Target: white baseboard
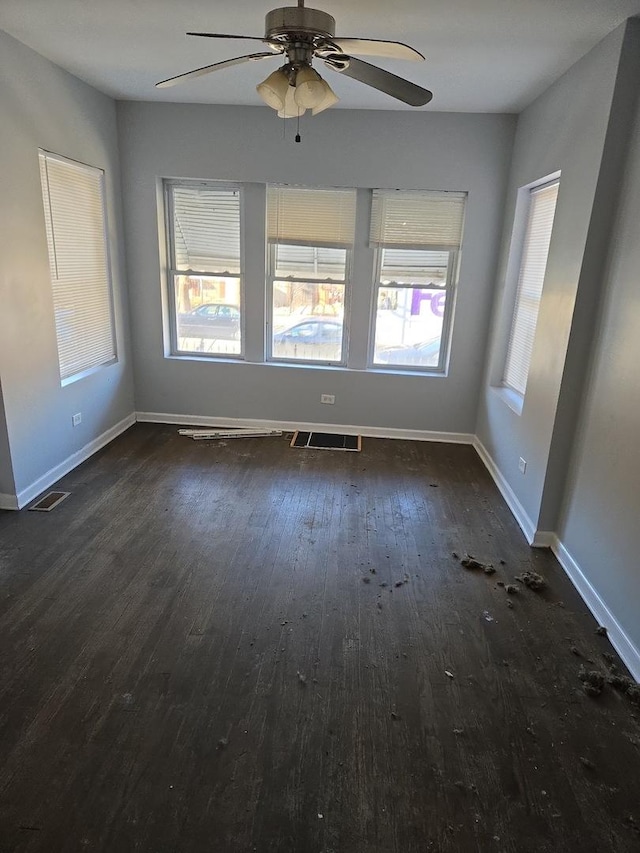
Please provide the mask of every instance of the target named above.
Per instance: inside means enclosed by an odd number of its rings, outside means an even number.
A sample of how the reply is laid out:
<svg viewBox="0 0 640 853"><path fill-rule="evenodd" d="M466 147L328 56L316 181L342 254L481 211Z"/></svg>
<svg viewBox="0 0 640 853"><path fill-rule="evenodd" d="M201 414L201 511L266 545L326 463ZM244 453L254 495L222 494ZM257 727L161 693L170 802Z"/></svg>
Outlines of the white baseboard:
<svg viewBox="0 0 640 853"><path fill-rule="evenodd" d="M136 417L139 422L143 422L208 427L249 427L257 429L271 429L289 432L297 430L329 432L340 432L368 437L466 444L474 444L473 434L414 430L409 429L333 424L306 423L297 421L283 421L252 419L245 419L148 412L137 412Z"/></svg>
<svg viewBox="0 0 640 853"><path fill-rule="evenodd" d="M0 510L17 510L19 509L17 497L15 495L9 494L0 493Z"/></svg>
<svg viewBox="0 0 640 853"><path fill-rule="evenodd" d="M640 649L636 648L578 564L556 535L551 546L553 552L585 603L599 624L607 628L607 634L612 644L636 681L640 681Z"/></svg>
<svg viewBox="0 0 640 853"><path fill-rule="evenodd" d="M539 533L509 484L502 474L480 439L475 435L473 445L485 466L490 474L517 522L522 530L528 543L533 547L549 547L552 541L541 541L546 537L551 537L547 532Z"/></svg>
<svg viewBox="0 0 640 853"><path fill-rule="evenodd" d="M6 508L21 509L53 484L110 442L136 422L135 413L132 413L113 426L75 453L68 457L58 465L48 471L29 486L18 493L14 498L15 506Z"/></svg>

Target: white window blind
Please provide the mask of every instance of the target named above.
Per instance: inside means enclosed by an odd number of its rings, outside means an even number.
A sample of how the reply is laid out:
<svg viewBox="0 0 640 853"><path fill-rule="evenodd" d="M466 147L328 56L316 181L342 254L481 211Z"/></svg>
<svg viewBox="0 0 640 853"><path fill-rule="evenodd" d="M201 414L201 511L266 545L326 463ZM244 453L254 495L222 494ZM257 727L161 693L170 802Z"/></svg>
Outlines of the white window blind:
<svg viewBox="0 0 640 853"><path fill-rule="evenodd" d="M171 185L172 219L174 242L174 262L176 271L195 271L239 275L241 271L240 228L240 190L236 188Z"/></svg>
<svg viewBox="0 0 640 853"><path fill-rule="evenodd" d="M103 171L40 150L39 158L58 347L60 374L62 380L115 360L116 354L110 275L107 246Z"/></svg>
<svg viewBox="0 0 640 853"><path fill-rule="evenodd" d="M433 251L450 251L460 248L462 237L466 194L453 192L381 190L375 188L373 195L370 235L370 243L374 248L403 249L429 249Z"/></svg>
<svg viewBox="0 0 640 853"><path fill-rule="evenodd" d="M323 189L283 186L269 186L267 193L267 242L290 245L350 249L354 243L356 192L351 189Z"/></svg>
<svg viewBox="0 0 640 853"><path fill-rule="evenodd" d="M515 305L508 345L503 384L524 396L527 383L550 243L559 185L558 181L530 190L529 207L518 280Z"/></svg>

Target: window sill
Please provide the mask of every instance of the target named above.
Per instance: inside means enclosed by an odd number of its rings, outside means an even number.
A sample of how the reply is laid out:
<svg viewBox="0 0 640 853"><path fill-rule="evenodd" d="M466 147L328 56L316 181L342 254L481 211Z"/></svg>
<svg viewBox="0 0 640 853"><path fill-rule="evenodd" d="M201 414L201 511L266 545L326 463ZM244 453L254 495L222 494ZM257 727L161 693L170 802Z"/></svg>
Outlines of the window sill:
<svg viewBox="0 0 640 853"><path fill-rule="evenodd" d="M510 409L519 416L522 414L524 400L524 396L504 386L493 386L492 390L503 402Z"/></svg>
<svg viewBox="0 0 640 853"><path fill-rule="evenodd" d="M442 379L447 377L447 373L443 371L424 371L413 368L404 370L397 368L386 368L379 365L359 368L335 364L325 364L317 362L305 362L297 363L283 360L253 361L241 358L231 358L207 356L169 354L164 357L168 360L182 362L196 362L209 364L258 366L289 369L316 370L331 372L337 372L385 375Z"/></svg>

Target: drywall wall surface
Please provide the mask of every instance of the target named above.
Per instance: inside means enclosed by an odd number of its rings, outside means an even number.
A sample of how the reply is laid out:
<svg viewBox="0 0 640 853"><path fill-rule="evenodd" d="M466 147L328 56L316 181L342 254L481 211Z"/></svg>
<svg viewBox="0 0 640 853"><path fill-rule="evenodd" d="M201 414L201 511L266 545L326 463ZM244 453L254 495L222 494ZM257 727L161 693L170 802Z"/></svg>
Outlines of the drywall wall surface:
<svg viewBox="0 0 640 853"><path fill-rule="evenodd" d="M609 261L603 282L605 294L599 313L599 324L593 345L591 366L570 468L565 500L558 529L559 538L617 620L636 650L640 655L640 562L638 558L638 526L640 511L640 375L640 290L637 283L640 266L640 243L638 232L640 217L640 104L639 100L617 217L610 248Z"/></svg>
<svg viewBox="0 0 640 853"><path fill-rule="evenodd" d="M120 182L114 102L0 31L0 172L3 178L0 199L0 372L3 390L6 422L16 490L19 494L133 411L133 388L129 354L120 203ZM119 362L62 388L59 376L55 327L38 160L39 147L105 170ZM82 425L72 428L72 413L82 412Z"/></svg>
<svg viewBox="0 0 640 853"><path fill-rule="evenodd" d="M514 116L332 110L302 122L302 143L295 144L293 123L284 124L267 108L140 103L118 103L133 340L137 411L455 432L473 432L490 308L505 189L515 122ZM205 178L247 182L258 189L271 182L316 186L383 187L465 191L469 193L448 377L444 378L258 363L263 353L251 363L218 363L165 357L161 303L163 287L157 185L161 177ZM257 271L245 281L248 324L261 328L264 311L264 242L257 241L246 268ZM368 319L354 321L350 346L366 352ZM371 279L354 283L354 295L368 310L371 302ZM335 406L320 405L320 393L335 394ZM357 251L373 256L363 233ZM252 216L263 217L263 202L252 207Z"/></svg>
<svg viewBox="0 0 640 853"><path fill-rule="evenodd" d="M604 284L610 244L614 234L615 214L625 178L625 170L633 145L633 132L640 75L640 18L627 21L603 154L577 292L549 457L538 526L543 530L554 530L557 525L566 479L567 461L570 457L578 423L578 415L591 361L593 344L600 320L602 300L607 291Z"/></svg>
<svg viewBox="0 0 640 853"><path fill-rule="evenodd" d="M625 27L620 27L595 47L519 116L514 146L488 365L478 411L477 434L535 528L538 524L565 360L601 164ZM506 280L517 189L559 171L562 175L527 388L521 414L508 405L500 389L514 296ZM519 472L519 458L526 460L526 474Z"/></svg>

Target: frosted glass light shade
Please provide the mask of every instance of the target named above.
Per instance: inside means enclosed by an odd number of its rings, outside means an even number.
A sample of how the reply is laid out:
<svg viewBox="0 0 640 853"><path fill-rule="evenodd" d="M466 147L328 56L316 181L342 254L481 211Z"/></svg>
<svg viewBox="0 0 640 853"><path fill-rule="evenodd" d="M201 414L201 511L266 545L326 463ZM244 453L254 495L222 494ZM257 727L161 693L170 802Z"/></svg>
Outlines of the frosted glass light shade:
<svg viewBox="0 0 640 853"><path fill-rule="evenodd" d="M281 118L296 118L303 115L306 110L296 102L295 93L295 87L289 85L284 100L284 104L282 108L278 110L278 116Z"/></svg>
<svg viewBox="0 0 640 853"><path fill-rule="evenodd" d="M290 87L287 75L280 68L272 73L261 83L256 88L257 92L266 104L276 110L280 110L284 109L286 96Z"/></svg>
<svg viewBox="0 0 640 853"><path fill-rule="evenodd" d="M325 89L325 94L323 100L316 106L312 110L312 114L316 115L337 103L339 99L328 84L324 80L323 82Z"/></svg>
<svg viewBox="0 0 640 853"><path fill-rule="evenodd" d="M312 109L316 107L323 101L326 96L327 85L317 72L311 66L304 66L297 72L295 84L295 98L296 102L300 107Z"/></svg>

